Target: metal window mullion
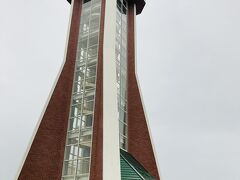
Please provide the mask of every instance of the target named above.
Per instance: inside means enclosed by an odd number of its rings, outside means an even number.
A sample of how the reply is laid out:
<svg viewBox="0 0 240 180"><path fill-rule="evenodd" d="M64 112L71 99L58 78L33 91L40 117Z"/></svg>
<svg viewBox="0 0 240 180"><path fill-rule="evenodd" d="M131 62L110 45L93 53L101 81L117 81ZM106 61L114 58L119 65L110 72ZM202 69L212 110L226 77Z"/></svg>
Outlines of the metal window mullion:
<svg viewBox="0 0 240 180"><path fill-rule="evenodd" d="M127 52L128 46L128 32L127 34L128 30L128 4L126 1L126 33L125 31L126 35L126 42L125 40L126 46L126 50L125 48L126 52L125 51L126 55L126 70L125 68L126 72L126 97L123 99L125 99L126 107L126 121L127 127L126 125L127 130L125 131L127 131L126 144L126 149L128 149L128 89L127 91L128 87L128 50Z"/></svg>
<svg viewBox="0 0 240 180"><path fill-rule="evenodd" d="M120 120L118 121L127 126L128 126L128 124Z"/></svg>
<svg viewBox="0 0 240 180"><path fill-rule="evenodd" d="M78 134L79 141L78 146L78 150L77 154L79 155L80 148L79 144L80 146L80 138L82 129L83 115L83 108L84 98L86 83L86 72L88 56L88 47L89 43L90 27L92 6L92 0L91 2L90 8L89 21L89 29L87 37L87 56L85 60L85 72L83 82L84 85L83 86L82 100L81 109L81 120L79 128L79 136ZM77 160L77 163L75 172L75 176L74 179L76 180L78 166L80 165L79 162L78 158Z"/></svg>
<svg viewBox="0 0 240 180"><path fill-rule="evenodd" d="M68 141L69 135L69 129L71 121L70 119L73 117L71 117L72 111L72 109L71 107L69 115L68 120L68 128L67 132L68 132L67 134L66 141ZM64 157L63 166L62 176L64 176L65 167L66 151L67 146L65 145ZM71 101L71 106L72 107L73 97L75 96L73 96L74 92L74 88L73 89L72 87L72 91L71 95L72 93L71 98L71 99L70 103ZM73 87L74 87L75 84L76 74L75 72L74 74ZM77 66L77 64L76 63L74 69L76 72ZM74 180L75 178L75 174L70 176L74 176ZM76 165L76 170L77 168L77 163ZM79 48L79 45L78 46ZM77 159L76 160L77 162Z"/></svg>
<svg viewBox="0 0 240 180"><path fill-rule="evenodd" d="M100 10L99 14L100 14L98 19L99 23L97 31L96 29L98 35L97 46L96 59L97 57L96 68L95 83L95 85L96 86L97 75L98 68L97 67L98 61L99 45L99 34L100 30L101 16L101 10L102 2L100 2ZM93 132L94 116L95 107L95 103L96 87L95 86L95 88L94 97L93 109L92 118L92 128L91 128ZM90 171L91 166L91 162L92 146L92 141L93 137L91 134L91 142L90 140L91 144L90 152L89 167L89 173ZM89 24L89 32L90 34L91 27ZM95 29L95 26L94 27Z"/></svg>
<svg viewBox="0 0 240 180"><path fill-rule="evenodd" d="M126 54L127 52L125 48L123 48L123 43L127 43L126 42L125 38L123 41L123 33L127 33L124 31L123 32L123 28L125 29L123 26L123 17L122 19L123 8L125 8L123 4L123 1L121 1L121 17L120 15L121 20L120 21L121 23L119 29L120 27L120 54L119 71L120 84L119 89L119 108L119 123L121 122L125 127L126 125L126 132L128 128L128 125L127 127L128 122L127 115L125 118L126 123L122 122L122 120L120 120L120 112L121 110L125 113L127 114L127 100L127 94L126 92L126 97L124 98L121 96L122 92L123 84L125 83L126 85L125 85L126 87L124 88L127 88L127 73L124 75L120 72L125 71L127 72L127 63L128 62L124 63L123 61L123 57L124 53ZM126 110L122 109L121 105L121 101L124 100L126 108ZM125 137L125 134L124 137L126 140L127 143L127 133ZM124 145L126 146L125 148L127 149L127 144ZM124 76L124 80L125 82L123 82L123 78ZM118 44L119 42L117 38ZM126 30L128 28L126 27ZM126 24L127 27L127 23ZM126 9L127 11L127 8ZM126 14L127 16L127 13ZM118 33L118 30L117 31ZM127 61L127 58L126 60Z"/></svg>

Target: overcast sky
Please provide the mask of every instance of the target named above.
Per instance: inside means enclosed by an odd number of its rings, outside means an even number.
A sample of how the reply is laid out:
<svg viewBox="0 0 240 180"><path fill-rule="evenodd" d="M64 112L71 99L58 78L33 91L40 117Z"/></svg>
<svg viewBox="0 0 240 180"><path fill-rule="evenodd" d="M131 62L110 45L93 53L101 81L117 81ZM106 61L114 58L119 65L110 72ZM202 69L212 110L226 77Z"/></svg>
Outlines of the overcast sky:
<svg viewBox="0 0 240 180"><path fill-rule="evenodd" d="M240 0L148 0L143 12L137 19L137 38L138 74L144 101L157 154L162 180L240 180L240 85L239 81L240 73ZM5 1L1 0L0 11L0 138L1 145L0 152L0 180L13 180L26 148L63 60L70 7L65 0L19 0Z"/></svg>

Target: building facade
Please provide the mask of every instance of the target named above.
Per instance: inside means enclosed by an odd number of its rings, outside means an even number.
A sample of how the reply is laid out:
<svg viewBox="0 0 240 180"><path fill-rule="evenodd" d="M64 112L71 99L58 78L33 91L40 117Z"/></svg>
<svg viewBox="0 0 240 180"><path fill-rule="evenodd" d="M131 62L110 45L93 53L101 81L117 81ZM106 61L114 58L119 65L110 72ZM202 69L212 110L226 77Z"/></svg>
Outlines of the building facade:
<svg viewBox="0 0 240 180"><path fill-rule="evenodd" d="M18 179L24 180L28 179L73 180L102 180L160 179L153 148L138 86L135 69L135 16L141 13L145 4L145 0L71 0L71 17L65 61L52 94L32 142L21 169Z"/></svg>

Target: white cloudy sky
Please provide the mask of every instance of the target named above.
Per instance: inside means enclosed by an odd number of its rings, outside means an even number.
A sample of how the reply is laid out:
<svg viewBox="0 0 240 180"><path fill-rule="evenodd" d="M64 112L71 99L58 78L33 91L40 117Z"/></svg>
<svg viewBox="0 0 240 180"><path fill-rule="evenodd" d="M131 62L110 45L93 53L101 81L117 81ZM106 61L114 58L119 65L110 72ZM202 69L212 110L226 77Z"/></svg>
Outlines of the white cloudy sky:
<svg viewBox="0 0 240 180"><path fill-rule="evenodd" d="M142 91L159 163L162 180L240 180L240 111L240 86L239 82L240 72L240 0L148 0L143 13L137 18L138 58L138 73ZM1 0L0 11L0 138L1 145L0 152L0 180L13 180L27 145L63 60L70 6L63 0L17 0L7 1Z"/></svg>

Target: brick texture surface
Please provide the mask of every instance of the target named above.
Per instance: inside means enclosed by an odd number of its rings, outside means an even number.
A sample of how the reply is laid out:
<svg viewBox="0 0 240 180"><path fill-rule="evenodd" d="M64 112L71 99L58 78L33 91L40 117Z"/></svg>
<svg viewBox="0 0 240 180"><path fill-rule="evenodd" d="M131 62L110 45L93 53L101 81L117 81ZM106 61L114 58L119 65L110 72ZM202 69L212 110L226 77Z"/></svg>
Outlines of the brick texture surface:
<svg viewBox="0 0 240 180"><path fill-rule="evenodd" d="M73 79L75 60L76 56L77 42L81 12L81 8L82 0L75 0L73 11L68 48L65 65L61 73L46 110L36 134L21 171L18 180L61 180L65 144L68 122L69 113L71 96Z"/></svg>
<svg viewBox="0 0 240 180"><path fill-rule="evenodd" d="M75 0L73 10L73 14L71 24L69 42L67 52L66 61L46 110L35 137L19 176L18 180L61 180L63 161L69 113L75 62L76 56L79 27L80 21L82 0ZM158 180L160 180L146 121L135 73L135 55L134 32L134 14L133 5L129 4L128 21L128 138L128 151ZM98 59L97 72L97 78L95 102L93 133L90 180L103 180L103 92L103 43L104 27L105 5L105 0L102 0L101 15Z"/></svg>
<svg viewBox="0 0 240 180"><path fill-rule="evenodd" d="M134 27L134 7L130 3L128 13L128 150L157 180L161 180L160 179L155 159L151 141L146 120L142 103L136 78L135 69L135 60Z"/></svg>
<svg viewBox="0 0 240 180"><path fill-rule="evenodd" d="M105 0L102 0L101 10L100 29L98 58L96 88L95 102L94 119L93 131L92 146L91 163L90 180L102 180L103 178L103 49L104 29L105 9Z"/></svg>

